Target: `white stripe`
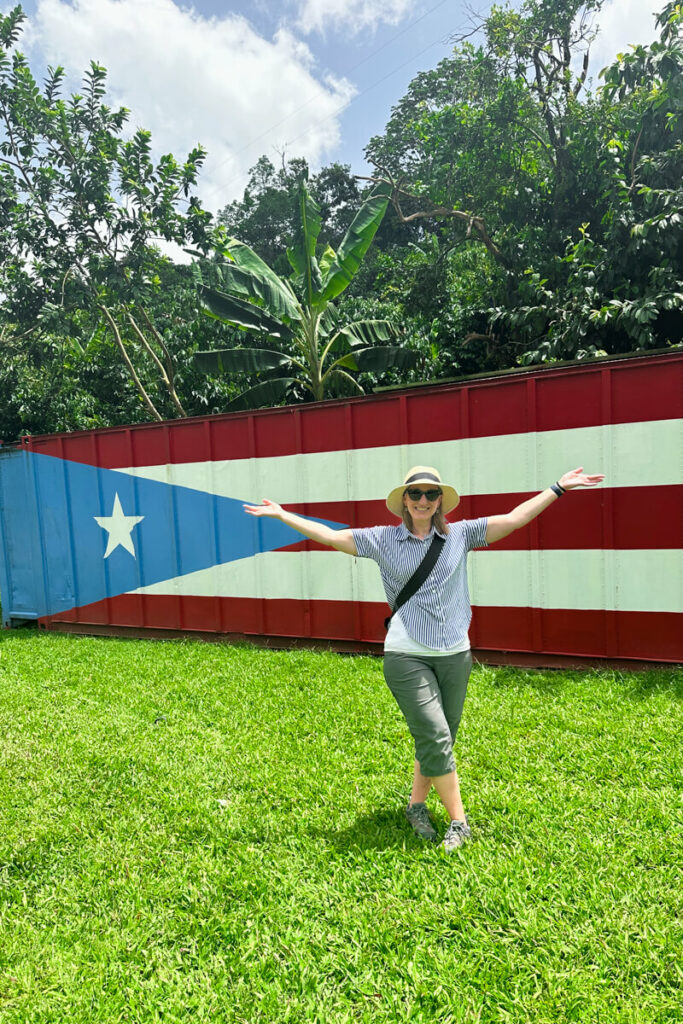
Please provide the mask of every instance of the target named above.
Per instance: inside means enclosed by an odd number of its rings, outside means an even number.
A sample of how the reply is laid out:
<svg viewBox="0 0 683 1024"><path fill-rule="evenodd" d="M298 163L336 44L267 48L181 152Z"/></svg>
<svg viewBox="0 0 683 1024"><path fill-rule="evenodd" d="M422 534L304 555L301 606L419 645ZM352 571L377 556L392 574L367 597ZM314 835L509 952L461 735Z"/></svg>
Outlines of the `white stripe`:
<svg viewBox="0 0 683 1024"><path fill-rule="evenodd" d="M488 606L639 611L683 612L683 553L669 550L594 550L498 551L473 551L468 558L471 604ZM385 600L377 566L369 559L354 559L336 552L314 551L306 552L271 552L232 562L134 591L133 593L280 599L380 602Z"/></svg>
<svg viewBox="0 0 683 1024"><path fill-rule="evenodd" d="M264 497L284 503L382 499L403 480L410 465L436 465L445 481L464 494L486 494L536 491L545 488L567 470L583 465L587 472L605 472L607 487L642 487L675 484L683 482L683 420L654 420L641 422L453 440L430 443L258 458L139 467L118 470L125 473L256 503Z"/></svg>

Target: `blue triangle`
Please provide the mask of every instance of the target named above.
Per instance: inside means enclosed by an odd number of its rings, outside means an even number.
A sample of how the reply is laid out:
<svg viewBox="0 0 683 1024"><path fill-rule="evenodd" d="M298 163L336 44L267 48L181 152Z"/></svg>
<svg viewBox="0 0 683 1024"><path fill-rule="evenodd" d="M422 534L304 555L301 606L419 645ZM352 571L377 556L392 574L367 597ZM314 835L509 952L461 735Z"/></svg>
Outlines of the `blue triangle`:
<svg viewBox="0 0 683 1024"><path fill-rule="evenodd" d="M4 454L0 463L0 493L3 505L4 574L0 577L14 594L3 594L3 603L20 593L24 604L31 605L37 617L54 614L217 565L283 547L301 540L302 535L276 520L248 516L242 506L252 498L228 498L181 486L152 481L125 473L15 449ZM111 517L117 494L124 515L144 517L129 532L135 555L120 544L105 558L109 534L94 517ZM334 528L343 528L345 524L316 519Z"/></svg>

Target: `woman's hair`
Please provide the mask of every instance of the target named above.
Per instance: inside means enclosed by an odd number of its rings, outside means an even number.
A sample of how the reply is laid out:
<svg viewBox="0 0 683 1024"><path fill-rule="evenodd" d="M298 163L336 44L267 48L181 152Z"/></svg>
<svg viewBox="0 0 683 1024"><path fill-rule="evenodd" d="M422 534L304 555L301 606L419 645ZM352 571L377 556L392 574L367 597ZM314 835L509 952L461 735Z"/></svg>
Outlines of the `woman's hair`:
<svg viewBox="0 0 683 1024"><path fill-rule="evenodd" d="M449 533L449 525L446 520L440 507L432 518L432 524L438 532L445 535ZM408 530L412 531L412 518L409 511L406 506L403 506L402 515L403 522Z"/></svg>

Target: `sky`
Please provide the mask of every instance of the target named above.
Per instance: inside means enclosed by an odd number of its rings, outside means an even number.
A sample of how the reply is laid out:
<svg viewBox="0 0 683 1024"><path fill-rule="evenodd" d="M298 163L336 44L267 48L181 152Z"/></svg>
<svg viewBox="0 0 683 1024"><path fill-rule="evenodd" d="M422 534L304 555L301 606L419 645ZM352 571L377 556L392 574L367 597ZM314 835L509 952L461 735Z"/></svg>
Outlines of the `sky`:
<svg viewBox="0 0 683 1024"><path fill-rule="evenodd" d="M108 102L131 109L130 126L150 129L156 155L171 152L180 160L199 142L209 152L197 190L205 206L215 211L242 194L251 165L264 153L276 164L284 158L306 157L312 170L334 161L350 164L356 174L368 173L362 152L371 137L382 132L392 110L418 72L430 69L451 52L455 35L470 30L472 5L483 14L489 6L463 0L196 0L193 4L179 0L23 0L29 23L20 46L40 80L47 65L61 64L67 70L69 90L76 89L83 70L94 60L108 68ZM654 10L664 5L662 0L606 0L599 22L601 32L593 47L592 73L596 72L630 44L655 38ZM7 13L17 1L0 0L0 11Z"/></svg>

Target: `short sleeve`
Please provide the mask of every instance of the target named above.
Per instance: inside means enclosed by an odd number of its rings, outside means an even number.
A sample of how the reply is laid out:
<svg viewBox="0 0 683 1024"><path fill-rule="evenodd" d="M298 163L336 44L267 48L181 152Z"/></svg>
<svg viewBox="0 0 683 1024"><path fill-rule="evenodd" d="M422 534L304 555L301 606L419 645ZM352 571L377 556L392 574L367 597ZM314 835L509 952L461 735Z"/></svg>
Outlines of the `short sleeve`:
<svg viewBox="0 0 683 1024"><path fill-rule="evenodd" d="M487 546L486 535L488 516L475 519L462 521L464 529L466 548L469 551L475 548Z"/></svg>
<svg viewBox="0 0 683 1024"><path fill-rule="evenodd" d="M381 526L352 529L352 534L356 547L358 557L366 558L370 558L377 562L385 550L385 546L383 543L385 531L391 527Z"/></svg>

